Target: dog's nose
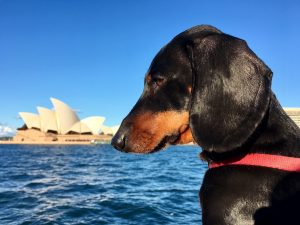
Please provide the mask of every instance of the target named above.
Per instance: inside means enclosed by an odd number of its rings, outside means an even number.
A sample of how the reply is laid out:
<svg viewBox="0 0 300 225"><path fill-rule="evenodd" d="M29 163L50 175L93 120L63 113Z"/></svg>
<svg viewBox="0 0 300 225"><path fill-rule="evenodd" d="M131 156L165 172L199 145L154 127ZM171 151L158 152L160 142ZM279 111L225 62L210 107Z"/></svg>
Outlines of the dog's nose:
<svg viewBox="0 0 300 225"><path fill-rule="evenodd" d="M126 142L126 138L125 134L120 133L122 132L117 132L112 139L111 143L113 147L117 149L118 150L122 151L125 147Z"/></svg>

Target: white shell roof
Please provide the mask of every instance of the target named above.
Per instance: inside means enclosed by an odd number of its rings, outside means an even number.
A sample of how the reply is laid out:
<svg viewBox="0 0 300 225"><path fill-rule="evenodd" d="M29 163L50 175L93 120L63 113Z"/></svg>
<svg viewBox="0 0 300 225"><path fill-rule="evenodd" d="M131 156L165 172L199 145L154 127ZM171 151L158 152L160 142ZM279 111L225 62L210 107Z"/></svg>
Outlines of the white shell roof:
<svg viewBox="0 0 300 225"><path fill-rule="evenodd" d="M86 133L90 132L92 133L91 129L84 123L83 123L80 121L79 121L73 125L68 131L68 132L72 131L78 133Z"/></svg>
<svg viewBox="0 0 300 225"><path fill-rule="evenodd" d="M96 135L100 133L101 127L104 121L105 121L105 117L95 116L91 116L93 117L88 117L84 119L81 120L81 122L87 125L90 129L92 133Z"/></svg>
<svg viewBox="0 0 300 225"><path fill-rule="evenodd" d="M40 116L37 114L25 112L20 112L19 114L25 123L28 128L36 128L40 129Z"/></svg>
<svg viewBox="0 0 300 225"><path fill-rule="evenodd" d="M115 135L115 134L119 128L121 126L119 125L110 127L108 126L102 125L101 128L101 130L104 134L109 135Z"/></svg>
<svg viewBox="0 0 300 225"><path fill-rule="evenodd" d="M38 112L39 112L41 123L41 131L46 132L50 130L57 131L58 131L57 123L56 114L54 111L47 108L41 107L37 107Z"/></svg>
<svg viewBox="0 0 300 225"><path fill-rule="evenodd" d="M104 134L115 134L119 127L120 126L109 127L103 125L106 117L97 116L93 116L80 120L75 111L71 109L68 105L61 101L55 98L50 98L51 101L54 107L54 111L43 107L37 107L39 115L33 113L21 112L19 113L28 128L37 128L44 132L48 132L50 130L55 131L59 134L66 134L71 131L78 133L87 133L89 132L95 135L98 135L102 129Z"/></svg>
<svg viewBox="0 0 300 225"><path fill-rule="evenodd" d="M112 126L111 128L113 132L113 134L114 136L117 132L120 126L121 125L115 125L117 126Z"/></svg>
<svg viewBox="0 0 300 225"><path fill-rule="evenodd" d="M67 134L67 133L73 125L79 121L79 119L77 115L74 110L71 109L68 105L63 102L59 100L54 98L50 98L51 101L55 109L57 122L58 128L58 133L63 134Z"/></svg>

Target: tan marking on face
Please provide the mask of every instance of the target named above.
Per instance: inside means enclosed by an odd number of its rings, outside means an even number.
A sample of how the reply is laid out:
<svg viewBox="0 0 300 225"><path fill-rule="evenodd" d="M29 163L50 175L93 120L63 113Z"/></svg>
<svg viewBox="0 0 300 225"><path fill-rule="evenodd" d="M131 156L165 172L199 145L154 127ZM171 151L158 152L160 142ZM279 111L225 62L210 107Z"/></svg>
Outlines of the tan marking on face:
<svg viewBox="0 0 300 225"><path fill-rule="evenodd" d="M191 95L192 91L192 87L190 85L188 88L188 91Z"/></svg>
<svg viewBox="0 0 300 225"><path fill-rule="evenodd" d="M192 143L196 142L194 140L189 126L187 126L185 130L182 132L180 132L180 136L178 140L177 140L175 144L187 144L192 142Z"/></svg>
<svg viewBox="0 0 300 225"><path fill-rule="evenodd" d="M187 143L191 138L188 130L189 124L189 113L184 111L185 112L173 111L166 111L157 113L150 112L142 113L133 118L131 131L128 137L128 145L129 151L139 153L149 153L155 150L160 143L168 136L178 136L180 143ZM177 140L174 140L174 144L177 144Z"/></svg>
<svg viewBox="0 0 300 225"><path fill-rule="evenodd" d="M149 83L151 80L151 74L147 74L149 75L146 75L145 80L146 83Z"/></svg>

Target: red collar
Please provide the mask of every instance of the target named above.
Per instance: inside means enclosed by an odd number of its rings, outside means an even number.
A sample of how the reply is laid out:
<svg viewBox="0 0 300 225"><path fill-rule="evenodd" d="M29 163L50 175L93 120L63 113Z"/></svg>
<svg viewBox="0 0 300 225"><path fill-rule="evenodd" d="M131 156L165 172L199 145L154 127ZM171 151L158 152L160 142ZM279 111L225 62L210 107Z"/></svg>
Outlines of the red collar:
<svg viewBox="0 0 300 225"><path fill-rule="evenodd" d="M209 168L214 168L222 166L231 165L239 165L258 166L272 168L286 171L295 172L300 172L300 158L291 157L278 155L263 154L255 153L251 153L253 154L248 154L242 158L240 158L236 160L231 160L233 159L218 162L214 162L209 164Z"/></svg>

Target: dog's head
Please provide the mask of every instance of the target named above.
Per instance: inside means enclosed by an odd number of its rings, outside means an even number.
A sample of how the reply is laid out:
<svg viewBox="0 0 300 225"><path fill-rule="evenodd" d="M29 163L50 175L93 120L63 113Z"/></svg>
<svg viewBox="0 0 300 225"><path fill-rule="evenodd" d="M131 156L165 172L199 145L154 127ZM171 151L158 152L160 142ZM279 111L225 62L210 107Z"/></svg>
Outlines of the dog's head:
<svg viewBox="0 0 300 225"><path fill-rule="evenodd" d="M225 152L241 146L251 135L257 127L264 116L268 106L271 93L271 84L272 72L249 48L245 41L223 33L212 26L196 26L178 35L173 40L160 50L153 60L145 77L143 94L126 118L122 122L121 126L111 142L114 147L124 152L147 153L159 150L169 144L182 144L194 141L207 151L212 152Z"/></svg>

